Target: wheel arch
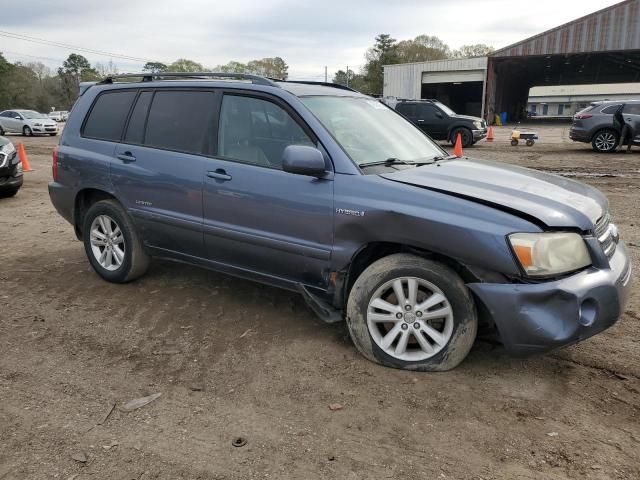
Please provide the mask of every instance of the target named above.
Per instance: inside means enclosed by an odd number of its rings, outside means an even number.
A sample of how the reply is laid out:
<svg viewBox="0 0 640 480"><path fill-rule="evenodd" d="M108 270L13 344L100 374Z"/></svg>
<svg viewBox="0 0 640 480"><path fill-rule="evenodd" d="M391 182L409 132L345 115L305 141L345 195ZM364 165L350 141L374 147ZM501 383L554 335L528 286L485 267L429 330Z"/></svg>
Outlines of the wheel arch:
<svg viewBox="0 0 640 480"><path fill-rule="evenodd" d="M103 200L118 200L112 193L98 188L85 188L78 191L75 197L73 215L74 222L73 222L76 235L79 240L82 240L83 236L82 227L85 214L94 203Z"/></svg>
<svg viewBox="0 0 640 480"><path fill-rule="evenodd" d="M400 243L383 241L374 241L363 245L357 250L345 268L340 273L341 283L336 290L334 300L334 305L339 308L344 308L354 282L367 267L376 261L384 257L397 253L409 253L445 264L459 274L465 283L481 281L479 277L468 267L454 258L436 252L412 245Z"/></svg>

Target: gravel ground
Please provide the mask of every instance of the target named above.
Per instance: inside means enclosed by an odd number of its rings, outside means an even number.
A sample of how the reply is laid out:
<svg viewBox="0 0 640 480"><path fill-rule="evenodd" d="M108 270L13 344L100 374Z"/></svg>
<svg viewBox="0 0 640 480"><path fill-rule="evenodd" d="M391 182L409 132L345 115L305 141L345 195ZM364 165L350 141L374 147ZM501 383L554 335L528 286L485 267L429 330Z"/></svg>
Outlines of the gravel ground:
<svg viewBox="0 0 640 480"><path fill-rule="evenodd" d="M70 225L57 215L49 201L50 153L57 138L12 138L16 142L23 141L35 172L25 174L25 186L15 198L0 200L0 372L0 479L318 479L450 478L461 479L640 479L640 295L635 291L622 318L613 328L583 343L539 358L513 359L498 346L478 340L467 360L455 371L439 374L421 374L382 368L358 356L342 324L327 325L315 318L298 295L180 264L155 260L146 276L130 285L109 285L92 272ZM483 142L465 152L471 156L508 162L574 177L606 192L613 214L636 265L640 265L640 153L595 155L588 145L571 143L565 126L537 127L541 138L533 147L508 145L509 129L497 129L494 143ZM147 406L128 412L121 408L127 401L155 393L162 395ZM231 446L235 437L247 439L244 447ZM329 404L340 404L343 408L332 411Z"/></svg>

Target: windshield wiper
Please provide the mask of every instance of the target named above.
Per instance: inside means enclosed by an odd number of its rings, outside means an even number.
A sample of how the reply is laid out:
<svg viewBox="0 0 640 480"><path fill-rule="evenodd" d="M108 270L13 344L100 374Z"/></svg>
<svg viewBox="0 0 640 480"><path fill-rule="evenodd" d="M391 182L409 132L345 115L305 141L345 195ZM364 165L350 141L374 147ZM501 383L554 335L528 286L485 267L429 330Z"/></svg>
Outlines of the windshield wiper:
<svg viewBox="0 0 640 480"><path fill-rule="evenodd" d="M437 156L433 157L433 161L450 160L452 160L458 158L456 155L451 155L445 156L439 155L441 156Z"/></svg>
<svg viewBox="0 0 640 480"><path fill-rule="evenodd" d="M360 167L381 166L379 165L389 166L397 164L408 165L423 165L433 163L434 160L424 161L417 161L403 160L393 157L392 157L383 161L379 161L366 163L360 165Z"/></svg>

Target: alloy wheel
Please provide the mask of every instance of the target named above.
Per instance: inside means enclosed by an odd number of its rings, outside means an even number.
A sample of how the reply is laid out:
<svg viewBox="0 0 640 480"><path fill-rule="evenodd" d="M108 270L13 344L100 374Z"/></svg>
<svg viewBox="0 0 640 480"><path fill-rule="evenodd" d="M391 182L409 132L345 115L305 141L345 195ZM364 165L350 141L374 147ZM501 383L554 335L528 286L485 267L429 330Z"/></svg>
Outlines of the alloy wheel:
<svg viewBox="0 0 640 480"><path fill-rule="evenodd" d="M94 257L101 267L109 271L114 271L120 268L125 258L125 240L122 232L116 221L107 215L99 215L93 220L90 230L90 239L91 249Z"/></svg>
<svg viewBox="0 0 640 480"><path fill-rule="evenodd" d="M616 145L616 138L614 134L610 132L604 132L597 135L595 140L595 144L596 148L600 151L605 152L612 150Z"/></svg>
<svg viewBox="0 0 640 480"><path fill-rule="evenodd" d="M445 347L451 338L454 324L452 307L445 294L437 286L423 279L414 277L401 277L389 281L380 286L370 299L367 311L367 325L373 341L388 355L400 360L409 361L422 361L435 355Z"/></svg>

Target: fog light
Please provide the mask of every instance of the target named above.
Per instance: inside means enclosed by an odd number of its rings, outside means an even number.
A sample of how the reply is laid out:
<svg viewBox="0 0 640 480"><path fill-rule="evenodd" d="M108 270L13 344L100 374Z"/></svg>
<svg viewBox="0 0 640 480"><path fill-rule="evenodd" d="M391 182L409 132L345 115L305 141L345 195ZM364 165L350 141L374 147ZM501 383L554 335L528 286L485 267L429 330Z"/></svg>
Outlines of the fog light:
<svg viewBox="0 0 640 480"><path fill-rule="evenodd" d="M590 298L583 301L580 306L579 315L579 323L584 326L588 326L592 325L595 321L597 316L598 309L597 304L595 300Z"/></svg>

